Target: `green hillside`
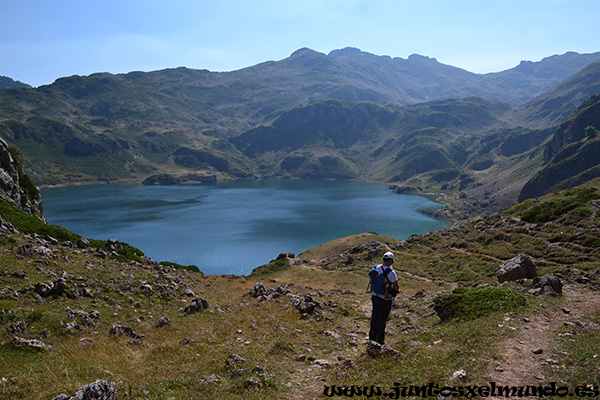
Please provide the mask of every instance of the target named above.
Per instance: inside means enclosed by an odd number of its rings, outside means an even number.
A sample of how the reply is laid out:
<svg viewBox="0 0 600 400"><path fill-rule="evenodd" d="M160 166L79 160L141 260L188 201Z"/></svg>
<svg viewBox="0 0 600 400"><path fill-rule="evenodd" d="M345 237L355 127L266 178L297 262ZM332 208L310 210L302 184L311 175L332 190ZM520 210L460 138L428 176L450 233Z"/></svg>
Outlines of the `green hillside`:
<svg viewBox="0 0 600 400"><path fill-rule="evenodd" d="M141 258L134 261L98 247L101 243L93 241L90 248L77 248L56 230L41 230L40 219L0 207L2 238L0 245L0 362L3 397L12 399L55 398L102 378L117 391L120 398L145 399L196 398L214 399L320 398L335 386L378 386L391 391L395 384L420 386L452 384L452 374L463 369L467 376L456 385L547 385L555 381L571 390L596 378L598 344L597 329L600 307L596 281L600 270L597 201L600 197L600 181L526 202L485 219L477 219L445 231L412 237L405 242L371 233L342 238L307 251L297 257L277 260L256 270L248 277L210 276ZM364 291L368 270L387 250L394 250L402 293L395 303L388 326L387 342L394 352L373 357L366 353L370 306L369 297ZM498 286L495 274L500 263L523 252L533 260L539 275L557 273L564 285L562 297L532 296L532 279ZM256 298L247 294L261 281L268 291ZM435 311L442 308L455 316L443 323ZM520 356L507 350L513 342L525 349ZM567 339L577 336L577 347ZM548 327L548 319L557 323Z"/></svg>
<svg viewBox="0 0 600 400"><path fill-rule="evenodd" d="M415 54L406 60L377 56L354 49L337 50L327 55L303 48L285 59L224 73L182 68L114 75L107 73L59 78L54 84L33 88L0 90L0 136L21 150L28 161L28 168L37 183L47 185L80 182L183 182L219 178L290 177L303 178L368 179L406 185L424 190L458 187L476 189L478 184L488 185L484 191L499 192L492 175L505 174L501 181L522 184L532 176L514 177L514 170L536 173L532 165L525 166L531 152L551 134L548 130L572 113L588 95L597 92L597 73L593 63L600 53L584 55L569 53L522 65L502 73L478 75ZM504 206L516 198L517 189L509 188L508 200L499 202Z"/></svg>

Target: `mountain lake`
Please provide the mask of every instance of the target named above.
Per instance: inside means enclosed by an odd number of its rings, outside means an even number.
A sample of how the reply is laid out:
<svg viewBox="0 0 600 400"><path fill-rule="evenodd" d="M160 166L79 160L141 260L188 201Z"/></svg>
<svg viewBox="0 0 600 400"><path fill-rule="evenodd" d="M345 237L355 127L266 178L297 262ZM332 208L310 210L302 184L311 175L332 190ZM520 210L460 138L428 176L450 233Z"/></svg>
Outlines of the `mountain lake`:
<svg viewBox="0 0 600 400"><path fill-rule="evenodd" d="M174 262L183 265L196 265L205 274L224 274L247 275L255 268L268 262L284 252L300 253L318 245L340 237L366 232L373 232L401 239L417 234L444 229L450 226L450 222L434 218L419 212L443 206L422 196L396 194L385 185L357 182L285 180L242 180L196 185L172 186L143 186L95 185L60 187L42 189L44 212L49 223L62 226L85 237L103 240L113 238L137 247L153 260Z"/></svg>

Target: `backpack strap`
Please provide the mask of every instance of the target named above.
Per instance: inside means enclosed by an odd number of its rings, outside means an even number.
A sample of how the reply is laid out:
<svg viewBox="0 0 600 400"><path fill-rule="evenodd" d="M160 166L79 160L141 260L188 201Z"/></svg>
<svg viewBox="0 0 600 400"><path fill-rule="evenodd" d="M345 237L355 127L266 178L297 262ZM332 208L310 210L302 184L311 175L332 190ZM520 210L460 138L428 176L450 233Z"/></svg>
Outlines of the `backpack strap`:
<svg viewBox="0 0 600 400"><path fill-rule="evenodd" d="M385 267L382 266L382 268L384 272L383 274L389 284L392 285L392 282L389 280L388 275L391 271L391 268L389 267L387 267L387 269L384 269Z"/></svg>

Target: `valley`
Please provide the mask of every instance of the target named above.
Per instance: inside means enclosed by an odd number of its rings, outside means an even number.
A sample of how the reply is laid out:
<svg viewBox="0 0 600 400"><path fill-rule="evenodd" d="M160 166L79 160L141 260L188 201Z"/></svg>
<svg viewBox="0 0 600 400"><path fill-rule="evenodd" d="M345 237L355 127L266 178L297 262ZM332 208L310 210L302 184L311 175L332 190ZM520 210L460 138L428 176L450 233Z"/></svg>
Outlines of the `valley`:
<svg viewBox="0 0 600 400"><path fill-rule="evenodd" d="M395 387L486 386L548 388L554 383L572 394L583 392L594 398L598 392L600 304L600 178L598 171L600 53L553 56L496 74L476 75L415 54L406 60L376 56L353 49L336 50L327 55L303 48L286 59L226 73L184 69L68 77L38 88L22 86L0 91L0 398L12 399L46 398L64 400L87 389L129 399L327 399L333 388L392 391ZM372 232L343 236L295 254L285 253L244 275L205 274L193 266L151 259L141 250L118 239L90 239L45 221L39 185L110 182L182 184L214 179L319 179L369 181L391 184L398 192L433 196L450 205L431 213L456 221L451 228L400 239ZM388 251L395 253L401 293L394 301L384 349L369 344L370 294L365 292L368 269ZM500 272L516 265L509 280Z"/></svg>

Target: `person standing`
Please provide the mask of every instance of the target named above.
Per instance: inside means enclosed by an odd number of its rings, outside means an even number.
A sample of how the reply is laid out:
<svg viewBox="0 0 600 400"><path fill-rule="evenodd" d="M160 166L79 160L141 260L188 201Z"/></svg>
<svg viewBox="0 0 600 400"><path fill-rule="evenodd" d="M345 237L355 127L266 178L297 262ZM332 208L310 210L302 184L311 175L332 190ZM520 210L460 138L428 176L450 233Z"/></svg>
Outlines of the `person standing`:
<svg viewBox="0 0 600 400"><path fill-rule="evenodd" d="M385 330L387 320L391 311L393 297L389 293L389 288L393 287L397 293L399 289L396 272L393 270L392 265L395 261L393 252L386 252L383 256L383 264L376 266L377 271L385 277L385 290L384 294L379 294L372 290L372 312L370 324L369 340L377 342L381 345L385 345Z"/></svg>

